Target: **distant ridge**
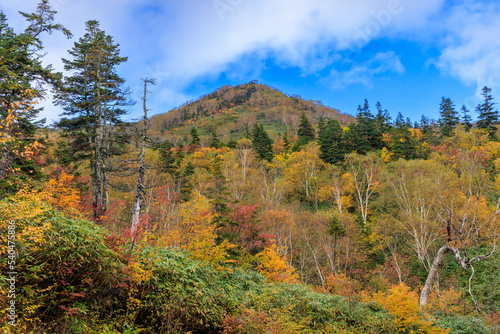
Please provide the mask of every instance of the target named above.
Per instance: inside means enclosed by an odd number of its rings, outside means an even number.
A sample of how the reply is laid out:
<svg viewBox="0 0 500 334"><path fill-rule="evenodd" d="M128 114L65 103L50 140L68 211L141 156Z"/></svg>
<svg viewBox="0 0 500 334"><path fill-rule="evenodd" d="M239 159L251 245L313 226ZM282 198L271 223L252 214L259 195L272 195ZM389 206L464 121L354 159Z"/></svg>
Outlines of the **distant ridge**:
<svg viewBox="0 0 500 334"><path fill-rule="evenodd" d="M292 136L296 135L301 114L305 113L314 125L320 117L337 119L341 124L346 125L353 121L354 117L344 114L333 108L324 105L319 101L305 100L297 95L287 95L275 88L253 81L235 86L226 85L215 90L211 93L186 103L166 113L153 116L150 123L150 130L159 136L176 142L185 141L192 127L196 127L202 139L215 132L222 141L237 140L248 135L248 132L256 122L260 122L273 138L285 132Z"/></svg>

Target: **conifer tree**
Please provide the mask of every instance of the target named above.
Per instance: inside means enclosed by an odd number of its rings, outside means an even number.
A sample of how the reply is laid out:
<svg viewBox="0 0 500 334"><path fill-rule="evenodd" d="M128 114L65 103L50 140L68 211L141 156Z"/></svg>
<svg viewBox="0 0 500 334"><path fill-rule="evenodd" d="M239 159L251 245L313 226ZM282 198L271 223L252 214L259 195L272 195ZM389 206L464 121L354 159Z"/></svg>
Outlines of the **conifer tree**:
<svg viewBox="0 0 500 334"><path fill-rule="evenodd" d="M394 124L396 128L401 128L406 126L406 120L405 122L404 117L401 112L398 112L398 114L395 120Z"/></svg>
<svg viewBox="0 0 500 334"><path fill-rule="evenodd" d="M226 185L227 181L225 177L222 172L222 158L217 154L212 161L211 170L212 175L214 183L214 186L211 190L211 197L212 197L216 212L220 213L226 210L227 206L227 187Z"/></svg>
<svg viewBox="0 0 500 334"><path fill-rule="evenodd" d="M324 128L318 135L318 140L320 147L320 158L325 162L332 164L342 161L345 153L345 148L343 142L343 131L341 126L338 121L334 119L330 119L327 124Z"/></svg>
<svg viewBox="0 0 500 334"><path fill-rule="evenodd" d="M467 132L469 132L472 127L472 119L470 115L470 112L464 104L461 109L462 111L462 124Z"/></svg>
<svg viewBox="0 0 500 334"><path fill-rule="evenodd" d="M183 171L181 177L181 196L183 201L189 201L191 194L193 186L192 187L191 177L195 172L195 168L191 161L189 161Z"/></svg>
<svg viewBox="0 0 500 334"><path fill-rule="evenodd" d="M315 133L314 129L312 125L307 117L304 112L302 112L299 125L298 132L298 139L294 146L292 150L295 151L299 151L301 147L314 140L315 138Z"/></svg>
<svg viewBox="0 0 500 334"><path fill-rule="evenodd" d="M211 142L209 146L209 147L218 149L219 148L221 147L220 139L219 141L216 131L212 132L212 137Z"/></svg>
<svg viewBox="0 0 500 334"><path fill-rule="evenodd" d="M273 142L261 124L256 124L253 126L252 143L253 147L257 154L261 159L266 160L270 162L273 158Z"/></svg>
<svg viewBox="0 0 500 334"><path fill-rule="evenodd" d="M358 112L356 118L356 123L352 124L350 127L354 141L354 150L361 154L365 154L372 150L380 149L383 147L382 138L382 134L378 131L374 117L370 110L370 107L366 98L363 106L358 106Z"/></svg>
<svg viewBox="0 0 500 334"><path fill-rule="evenodd" d="M484 102L476 107L476 111L479 115L477 125L478 128L485 129L487 130L491 139L496 139L496 126L499 120L499 115L498 111L494 107L495 103L493 102L493 98L491 94L491 88L484 86L481 94L484 100Z"/></svg>
<svg viewBox="0 0 500 334"><path fill-rule="evenodd" d="M27 28L21 33L16 33L8 24L6 15L0 9L0 123L6 126L0 126L0 137L9 137L9 143L1 143L0 148L0 193L4 191L10 192L15 190L19 182L14 181L19 177L37 177L42 175L33 160L15 152L23 152L34 145L38 144L35 134L36 129L46 121L36 121L40 110L32 105L41 99L47 87L42 84L47 84L53 88L59 87L62 74L54 72L51 66L43 66L42 61L44 50L41 38L44 34L51 34L56 31L62 32L69 38L72 34L61 25L54 22L56 11L52 10L47 0L42 0L38 5L35 12L31 14L20 12L27 22ZM12 107L17 103L28 107ZM17 170L15 174L10 171Z"/></svg>
<svg viewBox="0 0 500 334"><path fill-rule="evenodd" d="M123 87L124 80L117 73L117 66L128 59L120 56L119 45L114 43L113 38L100 29L97 21L91 20L86 23L86 34L76 42L69 52L73 59L63 59L64 68L72 74L65 79L63 91L56 95L57 102L65 111L62 115L67 117L61 119L57 124L63 130L63 134L70 144L75 159L89 159L90 163L93 194L94 219L98 221L106 210L107 200L108 164L109 156L113 154L112 150L116 148L117 138L112 136L111 130L113 126L121 122L120 117L127 112L122 108L126 103L126 91Z"/></svg>
<svg viewBox="0 0 500 334"><path fill-rule="evenodd" d="M197 130L195 127L193 127L190 132L191 140L190 145L200 145L200 139L198 135Z"/></svg>
<svg viewBox="0 0 500 334"><path fill-rule="evenodd" d="M459 122L459 117L458 113L455 109L454 105L450 98L444 98L443 96L440 105L440 118L438 122L441 129L442 136L448 137L452 135L453 130Z"/></svg>
<svg viewBox="0 0 500 334"><path fill-rule="evenodd" d="M377 130L381 133L381 134L386 133L391 129L391 117L387 109L382 109L382 106L380 102L377 102L376 106L377 110L377 113L375 117L375 122Z"/></svg>

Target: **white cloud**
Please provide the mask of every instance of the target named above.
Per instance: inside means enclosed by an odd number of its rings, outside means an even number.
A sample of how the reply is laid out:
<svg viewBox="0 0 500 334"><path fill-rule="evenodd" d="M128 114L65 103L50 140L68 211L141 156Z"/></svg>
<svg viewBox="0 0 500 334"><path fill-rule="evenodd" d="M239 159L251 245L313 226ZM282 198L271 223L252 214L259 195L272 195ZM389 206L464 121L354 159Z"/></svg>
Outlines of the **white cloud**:
<svg viewBox="0 0 500 334"><path fill-rule="evenodd" d="M445 0L355 0L347 1L307 0L182 0L167 0L163 1L147 0L51 0L58 11L57 21L68 27L78 39L84 32L84 22L90 19L98 19L103 29L121 44L122 54L129 57L128 63L122 66L131 87L139 89L141 85L140 78L147 76L157 77L159 85L151 102L160 108L160 103L170 107L178 105L178 99L187 95L183 91L198 78L210 76L216 77L225 70L232 79L258 76L265 65L264 60L271 56L281 67L298 67L307 75L327 68L339 60L339 51L360 48L374 39L404 35L426 27L430 17L439 12ZM391 59L376 59L372 62L356 65L347 73L341 74L345 82L369 83L369 76L391 71L399 73L398 66L402 66L393 54ZM65 51L69 49L75 40L67 41L59 35L46 38L47 61L53 62L58 70L63 69L59 58L68 56ZM0 5L7 13L12 25L20 25L22 20L14 14L15 10L31 11L39 0L0 0ZM252 59L247 67L239 66L242 59ZM384 64L392 62L393 69L384 68ZM367 73L361 73L360 69L366 69Z"/></svg>
<svg viewBox="0 0 500 334"><path fill-rule="evenodd" d="M436 63L439 68L467 83L477 85L478 90L486 85L500 90L500 4L493 2L488 3L474 2L467 2L452 8L451 14L445 23L446 38L444 40L442 52Z"/></svg>
<svg viewBox="0 0 500 334"><path fill-rule="evenodd" d="M405 72L405 70L398 56L394 52L390 51L391 52L378 53L371 59L363 63L353 64L349 70L341 72L334 69L331 70L329 78L324 81L334 89L342 88L354 84L362 84L369 87L372 85L371 82L373 77L391 73L396 73L401 74Z"/></svg>

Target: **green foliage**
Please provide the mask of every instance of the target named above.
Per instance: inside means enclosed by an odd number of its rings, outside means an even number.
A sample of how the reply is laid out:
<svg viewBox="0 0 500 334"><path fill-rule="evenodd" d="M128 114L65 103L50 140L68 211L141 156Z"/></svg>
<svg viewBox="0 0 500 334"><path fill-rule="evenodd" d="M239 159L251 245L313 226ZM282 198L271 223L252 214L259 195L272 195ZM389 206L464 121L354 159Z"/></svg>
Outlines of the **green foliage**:
<svg viewBox="0 0 500 334"><path fill-rule="evenodd" d="M198 135L198 133L195 127L193 127L190 132L191 140L190 144L193 145L200 145L200 139Z"/></svg>
<svg viewBox="0 0 500 334"><path fill-rule="evenodd" d="M261 159L266 160L270 162L273 158L273 142L261 124L255 124L253 128L252 145L258 155Z"/></svg>
<svg viewBox="0 0 500 334"><path fill-rule="evenodd" d="M499 121L499 112L495 109L492 95L491 94L491 88L484 86L481 95L483 96L484 102L476 107L476 111L479 115L477 125L478 128L483 129L487 129L491 139L497 139L496 134L496 125Z"/></svg>
<svg viewBox="0 0 500 334"><path fill-rule="evenodd" d="M337 120L331 119L325 126L320 129L318 136L318 140L320 147L321 152L320 157L323 161L332 164L337 163L342 161L345 153L345 149L343 141L343 132L342 128L340 124Z"/></svg>
<svg viewBox="0 0 500 334"><path fill-rule="evenodd" d="M275 328L294 329L306 332L333 332L337 330L348 330L360 333L391 333L391 321L387 314L363 304L348 303L341 297L317 293L302 285L272 284L257 272L227 267L219 267L193 260L188 253L173 249L143 245L136 249L133 254L128 254L129 245L117 236L106 236L103 229L85 220L71 219L38 202L27 199L21 200L7 199L0 202L1 221L12 219L15 215L11 209L15 207L23 212L34 212L29 218L19 218L17 222L20 235L30 233L31 237L19 239L20 258L17 270L22 273L18 299L24 306L19 315L21 323L28 331L34 329L50 332L59 332L73 328L75 333L82 332L90 333L123 331L136 332L141 328L149 332L170 333L191 331L214 332L223 331L227 319L235 319L249 310L264 314L268 318L272 318ZM3 274L6 264L6 260L3 256L0 263ZM2 234L7 225L2 223Z"/></svg>
<svg viewBox="0 0 500 334"><path fill-rule="evenodd" d="M454 105L450 98L446 98L442 97L440 108L440 115L439 124L441 128L441 134L446 137L451 136L453 130L459 122L459 117Z"/></svg>
<svg viewBox="0 0 500 334"><path fill-rule="evenodd" d="M477 318L471 316L463 315L459 316L455 315L450 316L442 315L437 318L435 325L441 327L450 329L450 333L457 334L475 334L479 333L490 334L498 333L500 328L486 325L483 321Z"/></svg>

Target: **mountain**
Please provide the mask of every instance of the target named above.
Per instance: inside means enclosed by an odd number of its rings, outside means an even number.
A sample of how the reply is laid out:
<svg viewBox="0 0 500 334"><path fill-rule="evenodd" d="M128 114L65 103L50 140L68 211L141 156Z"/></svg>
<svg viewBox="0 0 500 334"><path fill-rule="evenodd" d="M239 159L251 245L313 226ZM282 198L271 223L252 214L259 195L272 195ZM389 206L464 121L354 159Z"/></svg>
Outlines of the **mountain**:
<svg viewBox="0 0 500 334"><path fill-rule="evenodd" d="M150 122L150 130L152 134L176 143L186 141L192 127L196 128L200 137L202 145L207 145L211 139L212 133L215 131L219 139L225 143L232 139L236 141L241 138L247 136L253 125L258 122L262 124L272 138L285 133L292 137L296 135L301 114L305 113L315 126L319 117L337 119L340 123L346 125L354 121L354 117L344 114L333 108L323 105L320 101L305 100L297 95L288 95L267 85L259 84L255 80L245 84L234 86L227 85L219 88L213 92L181 106L166 113L153 116Z"/></svg>

